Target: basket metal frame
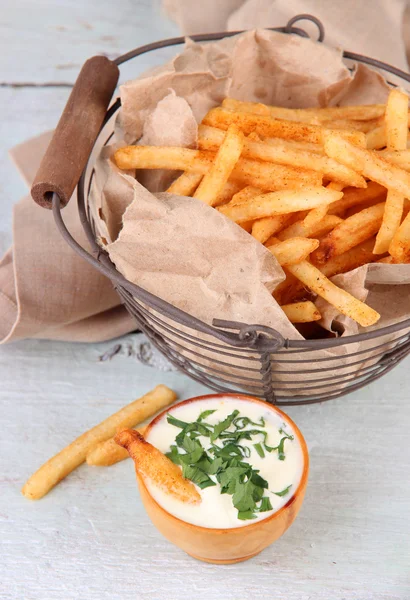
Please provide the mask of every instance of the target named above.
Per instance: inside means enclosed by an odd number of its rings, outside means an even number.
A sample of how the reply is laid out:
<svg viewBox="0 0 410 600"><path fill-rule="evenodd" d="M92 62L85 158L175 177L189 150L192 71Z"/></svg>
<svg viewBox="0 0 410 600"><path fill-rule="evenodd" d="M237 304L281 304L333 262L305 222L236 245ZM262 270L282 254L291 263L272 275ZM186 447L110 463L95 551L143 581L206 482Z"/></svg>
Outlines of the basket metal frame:
<svg viewBox="0 0 410 600"><path fill-rule="evenodd" d="M247 390L271 403L282 405L307 404L333 399L361 388L389 371L410 352L410 318L381 329L346 337L315 340L286 340L278 331L266 326L225 321L214 319L212 325L205 323L126 279L119 273L107 254L97 242L93 223L89 210L88 200L94 170L89 161L82 174L77 189L79 217L91 247L91 253L78 244L66 227L61 214L61 203L57 194L53 193L52 208L55 222L63 238L78 254L111 280L124 305L155 346L179 369L192 378L217 391L230 392ZM348 366L337 364L337 357L312 357L312 353L366 341L375 343L371 347L344 355L354 359ZM378 68L410 83L410 74L378 60L352 52L344 51L343 58ZM325 34L323 24L315 16L304 14L293 18L283 27L271 28L272 31L309 37L303 29L293 26L299 21L308 20L318 27L318 42L323 42ZM114 62L118 65L151 51L185 43L185 37L177 37L146 45L118 57ZM236 31L189 36L195 41L206 42L233 36L244 32ZM107 112L101 131L116 114L122 104L118 98ZM294 371L308 375L308 382L291 387ZM291 360L294 353L308 353L308 358ZM382 341L380 338L401 332L405 332L392 340ZM313 373L326 374L326 377L310 378ZM289 370L276 370L283 364L289 364ZM87 187L87 173L91 167L92 171ZM279 384L275 377L275 372L281 376ZM316 364L318 368L302 368ZM112 133L104 144L109 144ZM250 366L242 366L246 360ZM204 359L205 351L209 355Z"/></svg>

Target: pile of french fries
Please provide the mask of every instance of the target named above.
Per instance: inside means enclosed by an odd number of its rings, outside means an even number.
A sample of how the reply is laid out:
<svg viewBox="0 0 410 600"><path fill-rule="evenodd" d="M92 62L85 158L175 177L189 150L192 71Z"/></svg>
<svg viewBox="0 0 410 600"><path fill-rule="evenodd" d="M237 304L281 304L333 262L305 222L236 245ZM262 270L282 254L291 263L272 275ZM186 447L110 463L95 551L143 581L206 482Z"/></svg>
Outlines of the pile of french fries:
<svg viewBox="0 0 410 600"><path fill-rule="evenodd" d="M346 272L368 263L379 262L393 264L410 262L410 150L408 146L408 95L393 88L386 104L321 108L291 109L226 98L220 107L211 109L200 124L197 150L175 147L128 146L115 151L114 160L120 169L171 169L183 171L167 190L171 193L196 198L211 206L243 228L271 252L285 271L286 279L274 292L274 296L291 322L296 324L313 322L322 319L314 301L319 296L364 327L374 325L381 317L376 311L330 281L329 277Z"/></svg>

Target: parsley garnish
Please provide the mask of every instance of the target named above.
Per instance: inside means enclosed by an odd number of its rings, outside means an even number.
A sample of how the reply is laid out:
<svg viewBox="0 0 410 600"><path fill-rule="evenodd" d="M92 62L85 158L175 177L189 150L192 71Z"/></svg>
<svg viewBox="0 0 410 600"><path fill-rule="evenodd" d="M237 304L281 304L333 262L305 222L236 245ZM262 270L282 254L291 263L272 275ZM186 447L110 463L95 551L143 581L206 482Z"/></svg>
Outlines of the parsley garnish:
<svg viewBox="0 0 410 600"><path fill-rule="evenodd" d="M255 519L258 513L273 510L269 497L264 495L268 488L268 483L245 459L251 456L250 446L240 444L241 440L255 441L252 446L261 458L266 457L265 452L277 451L279 460L285 460L284 444L287 439L294 440L284 429L285 423L278 432L283 436L276 447L267 446L267 433L264 429L266 421L262 418L257 423L247 417L241 416L236 409L222 421L213 426L205 420L216 410L205 410L198 417L196 421L189 423L179 420L168 413L167 418L169 424L181 429L167 455L174 463L181 466L183 475L202 489L220 484L221 493L231 495L233 504L238 512L238 518L242 520ZM211 447L207 450L201 445L200 436L210 438ZM291 486L284 490L272 493L278 496L286 496Z"/></svg>

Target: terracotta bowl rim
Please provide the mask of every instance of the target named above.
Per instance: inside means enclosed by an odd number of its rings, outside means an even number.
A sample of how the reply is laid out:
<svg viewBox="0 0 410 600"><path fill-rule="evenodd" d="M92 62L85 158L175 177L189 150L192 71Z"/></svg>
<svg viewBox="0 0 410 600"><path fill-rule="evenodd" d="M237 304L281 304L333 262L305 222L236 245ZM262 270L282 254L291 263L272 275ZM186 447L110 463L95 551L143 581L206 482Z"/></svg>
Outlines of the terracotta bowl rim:
<svg viewBox="0 0 410 600"><path fill-rule="evenodd" d="M230 393L218 393L214 394L207 394L191 398L177 403L165 409L154 418L147 426L145 436L149 433L150 429L170 411L174 408L200 400L228 397L237 399L243 401L252 401L261 404L264 408L268 408L280 414L292 427L296 435L301 446L304 464L302 474L298 486L290 498L285 505L268 517L249 524L237 527L227 528L210 528L197 525L188 522L175 516L169 512L153 498L141 476L138 476L138 480L152 501L165 515L183 526L209 533L223 533L227 532L238 533L242 531L245 533L253 529L261 526L275 519L293 504L301 490L305 488L307 483L309 468L309 455L306 442L300 430L291 418L279 408L267 402L255 397L244 394Z"/></svg>

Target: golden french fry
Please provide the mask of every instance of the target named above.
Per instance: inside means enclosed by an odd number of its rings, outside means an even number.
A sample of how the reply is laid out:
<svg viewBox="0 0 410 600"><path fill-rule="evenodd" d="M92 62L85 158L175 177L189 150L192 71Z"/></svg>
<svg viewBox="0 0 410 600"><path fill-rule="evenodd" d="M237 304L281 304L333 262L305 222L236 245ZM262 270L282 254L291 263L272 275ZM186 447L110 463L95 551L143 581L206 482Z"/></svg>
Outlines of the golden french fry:
<svg viewBox="0 0 410 600"><path fill-rule="evenodd" d="M326 139L324 147L327 154L346 165L360 172L366 177L374 181L407 197L410 197L410 174L403 170L389 163L374 152L355 146L336 134L330 134Z"/></svg>
<svg viewBox="0 0 410 600"><path fill-rule="evenodd" d="M251 186L247 186L232 196L231 203L234 204L240 204L247 201L256 196L260 195L264 193L261 189Z"/></svg>
<svg viewBox="0 0 410 600"><path fill-rule="evenodd" d="M265 115L269 115L275 118L305 122L310 123L313 117L320 121L334 120L339 119L345 119L364 121L375 119L384 115L385 111L385 104L373 105L365 105L321 108L317 107L302 109L295 109L272 106L268 106L264 104L236 100L232 98L225 98L221 105L226 109Z"/></svg>
<svg viewBox="0 0 410 600"><path fill-rule="evenodd" d="M390 163L391 163L405 170L410 170L410 149L406 149L399 151L390 150L386 149L379 152L379 156L380 156Z"/></svg>
<svg viewBox="0 0 410 600"><path fill-rule="evenodd" d="M384 257L382 258L377 260L376 262L379 263L391 264L395 264L395 261L393 257L389 255L390 256Z"/></svg>
<svg viewBox="0 0 410 600"><path fill-rule="evenodd" d="M389 247L389 252L394 259L398 263L406 263L410 262L410 211L396 232Z"/></svg>
<svg viewBox="0 0 410 600"><path fill-rule="evenodd" d="M265 143L273 146L277 146L281 148L287 148L290 150L299 150L311 152L321 155L325 155L323 145L319 144L302 141L298 141L289 139L284 139L272 137L266 137L261 140Z"/></svg>
<svg viewBox="0 0 410 600"><path fill-rule="evenodd" d="M338 182L331 182L326 186L328 189L332 189L337 191L341 191L343 190L345 186L342 183Z"/></svg>
<svg viewBox="0 0 410 600"><path fill-rule="evenodd" d="M372 150L376 150L383 148L387 145L386 130L384 123L371 130L366 134L366 145L367 149Z"/></svg>
<svg viewBox="0 0 410 600"><path fill-rule="evenodd" d="M318 266L321 272L329 278L335 275L345 273L368 263L377 262L378 256L373 253L374 242L375 238L374 237L366 241L337 256L335 256L329 260L323 265ZM314 257L312 257L312 262L314 262Z"/></svg>
<svg viewBox="0 0 410 600"><path fill-rule="evenodd" d="M100 443L93 447L88 453L86 459L87 464L91 466L110 466L130 457L126 449L120 446L115 442L114 438L110 438L110 439ZM147 427L145 427L135 429L143 436L144 436Z"/></svg>
<svg viewBox="0 0 410 600"><path fill-rule="evenodd" d="M172 193L177 195L186 196L191 196L195 191L202 179L204 175L191 171L186 171L176 179L170 186L167 190L168 193Z"/></svg>
<svg viewBox="0 0 410 600"><path fill-rule="evenodd" d="M228 181L225 185L223 189L219 194L214 205L215 206L219 206L227 203L231 201L234 195L238 193L242 188L243 190L243 185L237 182Z"/></svg>
<svg viewBox="0 0 410 600"><path fill-rule="evenodd" d="M319 244L318 240L299 237L280 242L282 241L277 240L271 245L267 246L267 248L275 257L281 266L287 266L299 263L307 258L314 250L318 248Z"/></svg>
<svg viewBox="0 0 410 600"><path fill-rule="evenodd" d="M175 393L165 385L159 385L150 392L126 406L99 424L82 435L39 468L27 481L22 490L23 495L30 499L39 499L49 492L54 486L78 466L84 462L90 449L100 442L112 438L120 427L132 427L174 402L177 397Z"/></svg>
<svg viewBox="0 0 410 600"><path fill-rule="evenodd" d="M385 119L387 148L390 150L406 150L408 134L408 111L409 99L407 95L398 89L392 89L389 94L389 97L386 106Z"/></svg>
<svg viewBox="0 0 410 600"><path fill-rule="evenodd" d="M169 169L193 171L197 173L206 174L212 165L215 155L212 153L187 148L173 147L137 146L127 146L117 150L113 157L115 164L121 169Z"/></svg>
<svg viewBox="0 0 410 600"><path fill-rule="evenodd" d="M277 236L282 241L295 237L306 237L308 238L313 237L320 238L332 230L339 224L343 222L341 218L334 215L326 215L321 221L307 227L305 223L306 218L303 220L299 220L289 226L278 233Z"/></svg>
<svg viewBox="0 0 410 600"><path fill-rule="evenodd" d="M328 209L328 205L322 205L309 211L304 220L303 223L306 228L312 227L321 222L327 214Z"/></svg>
<svg viewBox="0 0 410 600"><path fill-rule="evenodd" d="M328 204L340 198L343 194L339 192L321 187L314 187L301 190L292 190L277 192L273 192L257 196L245 203L231 205L231 203L217 208L220 212L238 223L270 216L290 213L313 208L322 204Z"/></svg>
<svg viewBox="0 0 410 600"><path fill-rule="evenodd" d="M241 155L244 142L244 138L243 134L236 125L230 125L217 151L214 163L199 185L194 194L194 198L199 199L211 206L215 205L219 194L221 193Z"/></svg>
<svg viewBox="0 0 410 600"><path fill-rule="evenodd" d="M408 133L408 96L397 89L394 89L390 92L387 104L385 117L386 127L387 148L394 151L406 149ZM376 238L374 250L374 254L382 254L388 251L391 242L400 225L402 217L404 204L404 199L403 195L393 190L388 190L382 224Z"/></svg>
<svg viewBox="0 0 410 600"><path fill-rule="evenodd" d="M263 244L272 236L279 231L296 217L297 219L297 213L291 213L287 214L279 215L259 219L253 222L252 231L252 236Z"/></svg>
<svg viewBox="0 0 410 600"><path fill-rule="evenodd" d="M300 141L312 142L318 144L323 143L327 133L333 131L316 125L276 119L269 116L243 112L236 112L218 107L210 110L203 120L203 124L226 130L231 124L235 124L247 135L254 131L259 135L263 137L275 137ZM336 130L340 136L360 146L365 147L366 141L365 134L358 131L352 131Z"/></svg>
<svg viewBox="0 0 410 600"><path fill-rule="evenodd" d="M333 257L348 251L349 249L374 236L379 229L382 221L384 210L384 203L380 203L363 210L346 219L339 224L323 238L321 239L319 248L314 255L314 261L319 264L323 264Z"/></svg>
<svg viewBox="0 0 410 600"><path fill-rule="evenodd" d="M334 129L338 129L355 130L360 131L366 134L367 133L373 130L380 125L380 116L379 118L366 121L353 120L343 119L338 119L319 122L324 127Z"/></svg>
<svg viewBox="0 0 410 600"><path fill-rule="evenodd" d="M287 266L288 271L292 274L315 293L323 298L343 314L358 322L361 326L366 327L373 325L379 320L380 316L377 312L364 303L360 301L344 290L339 288L328 279L317 267L306 261L294 265Z"/></svg>
<svg viewBox="0 0 410 600"><path fill-rule="evenodd" d="M181 469L156 448L144 439L142 435L135 430L125 429L114 436L115 442L126 449L134 462L136 474L144 479L148 479L167 493L173 496L179 501L192 504L197 504L201 502L201 497L192 482L183 477Z"/></svg>
<svg viewBox="0 0 410 600"><path fill-rule="evenodd" d="M250 158L265 161L273 162L277 164L288 165L319 172L330 179L339 182L343 182L345 186L366 187L366 183L363 177L357 174L356 172L325 156L318 156L317 153L304 150L292 149L285 145L277 143L274 145L252 140L248 137L244 141L242 156ZM224 138L224 132L220 129L200 124L198 132L198 143L200 150L217 151Z"/></svg>
<svg viewBox="0 0 410 600"><path fill-rule="evenodd" d="M280 306L291 323L301 323L312 322L317 321L321 319L321 315L319 311L313 302L309 301L302 302L297 302L289 304L284 305Z"/></svg>
<svg viewBox="0 0 410 600"><path fill-rule="evenodd" d="M360 207L360 206L369 202L380 201L384 199L386 195L386 189L375 182L369 181L367 189L347 188L343 189L343 197L339 200L333 203L328 206L328 214L333 215L344 215L345 211L354 206ZM326 187L330 188L331 184Z"/></svg>
<svg viewBox="0 0 410 600"><path fill-rule="evenodd" d="M232 180L236 182L241 183L243 187L250 185L265 190L272 191L292 189L300 189L305 187L320 186L322 182L322 175L318 172L271 163L244 158L240 158L232 173Z"/></svg>

